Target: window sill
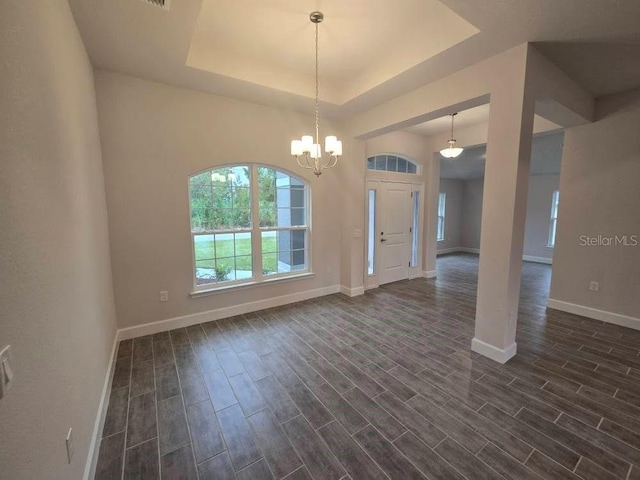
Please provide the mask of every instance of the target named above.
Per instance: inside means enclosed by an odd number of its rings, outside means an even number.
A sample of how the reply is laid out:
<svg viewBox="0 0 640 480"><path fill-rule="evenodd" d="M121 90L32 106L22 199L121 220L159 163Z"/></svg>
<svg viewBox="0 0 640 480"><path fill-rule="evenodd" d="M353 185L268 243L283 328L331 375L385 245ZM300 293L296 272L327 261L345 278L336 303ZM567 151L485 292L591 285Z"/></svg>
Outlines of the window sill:
<svg viewBox="0 0 640 480"><path fill-rule="evenodd" d="M248 289L258 286L289 282L299 280L310 278L314 278L315 274L312 272L306 272L306 273L283 276L275 278L264 280L260 282L253 281L251 282L226 286L216 287L207 289L192 291L189 295L193 298L231 292L232 291Z"/></svg>
<svg viewBox="0 0 640 480"><path fill-rule="evenodd" d="M546 248L550 249L554 249L554 245L547 245Z"/></svg>

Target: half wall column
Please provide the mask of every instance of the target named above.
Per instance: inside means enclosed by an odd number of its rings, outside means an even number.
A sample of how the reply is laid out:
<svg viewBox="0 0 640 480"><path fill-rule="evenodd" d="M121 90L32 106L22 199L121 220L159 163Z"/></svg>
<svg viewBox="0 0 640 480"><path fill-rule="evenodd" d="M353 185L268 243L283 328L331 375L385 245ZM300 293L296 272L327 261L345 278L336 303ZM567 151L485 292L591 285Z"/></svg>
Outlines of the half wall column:
<svg viewBox="0 0 640 480"><path fill-rule="evenodd" d="M503 364L516 354L515 339L519 299L529 172L535 103L534 95L526 88L524 67L518 76L513 77L491 96L490 115L484 186L475 333L471 349Z"/></svg>

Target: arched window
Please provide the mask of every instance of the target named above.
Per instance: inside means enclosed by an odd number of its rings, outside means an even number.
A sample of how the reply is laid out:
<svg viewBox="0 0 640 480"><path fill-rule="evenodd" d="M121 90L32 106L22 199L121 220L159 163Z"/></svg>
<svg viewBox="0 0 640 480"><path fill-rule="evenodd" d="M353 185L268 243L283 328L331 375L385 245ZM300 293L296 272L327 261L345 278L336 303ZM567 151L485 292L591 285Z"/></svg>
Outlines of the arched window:
<svg viewBox="0 0 640 480"><path fill-rule="evenodd" d="M264 165L244 164L217 168L201 172L190 177L189 186L191 221L191 230L194 258L194 290L208 290L217 286L260 282L272 278L309 272L309 187L306 182L286 172Z"/></svg>
<svg viewBox="0 0 640 480"><path fill-rule="evenodd" d="M373 170L390 172L415 174L419 173L419 168L417 164L408 158L396 155L384 154L372 156L367 159L367 170Z"/></svg>

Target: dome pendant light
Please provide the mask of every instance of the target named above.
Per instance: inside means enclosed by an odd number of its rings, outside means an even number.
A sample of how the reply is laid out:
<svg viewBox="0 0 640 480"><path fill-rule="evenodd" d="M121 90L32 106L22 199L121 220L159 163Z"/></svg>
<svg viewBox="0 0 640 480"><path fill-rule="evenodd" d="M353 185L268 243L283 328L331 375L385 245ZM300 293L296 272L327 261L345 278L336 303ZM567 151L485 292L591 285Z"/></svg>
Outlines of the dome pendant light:
<svg viewBox="0 0 640 480"><path fill-rule="evenodd" d="M440 153L443 157L448 158L455 158L459 156L463 152L463 148L455 147L456 141L453 135L453 131L454 117L458 114L454 112L451 116L451 136L448 142L449 146L446 148L441 150Z"/></svg>
<svg viewBox="0 0 640 480"><path fill-rule="evenodd" d="M321 145L319 139L319 87L318 64L318 25L323 21L324 17L323 12L315 11L310 14L310 21L315 24L315 140L313 135L305 135L299 140L293 140L291 143L291 155L295 157L299 166L308 169L312 169L315 176L320 176L324 169L334 167L337 163L338 159L342 154L342 142L338 140L336 136L329 136L325 137L325 151L328 155L327 160L323 161L321 157Z"/></svg>

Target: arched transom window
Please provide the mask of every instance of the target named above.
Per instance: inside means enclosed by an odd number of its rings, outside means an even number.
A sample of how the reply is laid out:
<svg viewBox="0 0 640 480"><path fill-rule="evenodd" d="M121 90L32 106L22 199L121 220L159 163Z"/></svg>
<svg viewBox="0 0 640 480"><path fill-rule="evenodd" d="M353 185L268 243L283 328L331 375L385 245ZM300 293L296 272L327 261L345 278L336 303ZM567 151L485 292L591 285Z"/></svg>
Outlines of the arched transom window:
<svg viewBox="0 0 640 480"><path fill-rule="evenodd" d="M310 195L308 183L286 172L267 166L251 164L244 164L210 169L191 176L189 182L191 225L194 259L194 285L196 291L237 284L255 283L278 277L309 272L309 209Z"/></svg>
<svg viewBox="0 0 640 480"><path fill-rule="evenodd" d="M382 154L378 155L372 156L367 159L367 170L373 170L400 173L418 174L419 170L418 165L408 158L396 155L386 154Z"/></svg>

